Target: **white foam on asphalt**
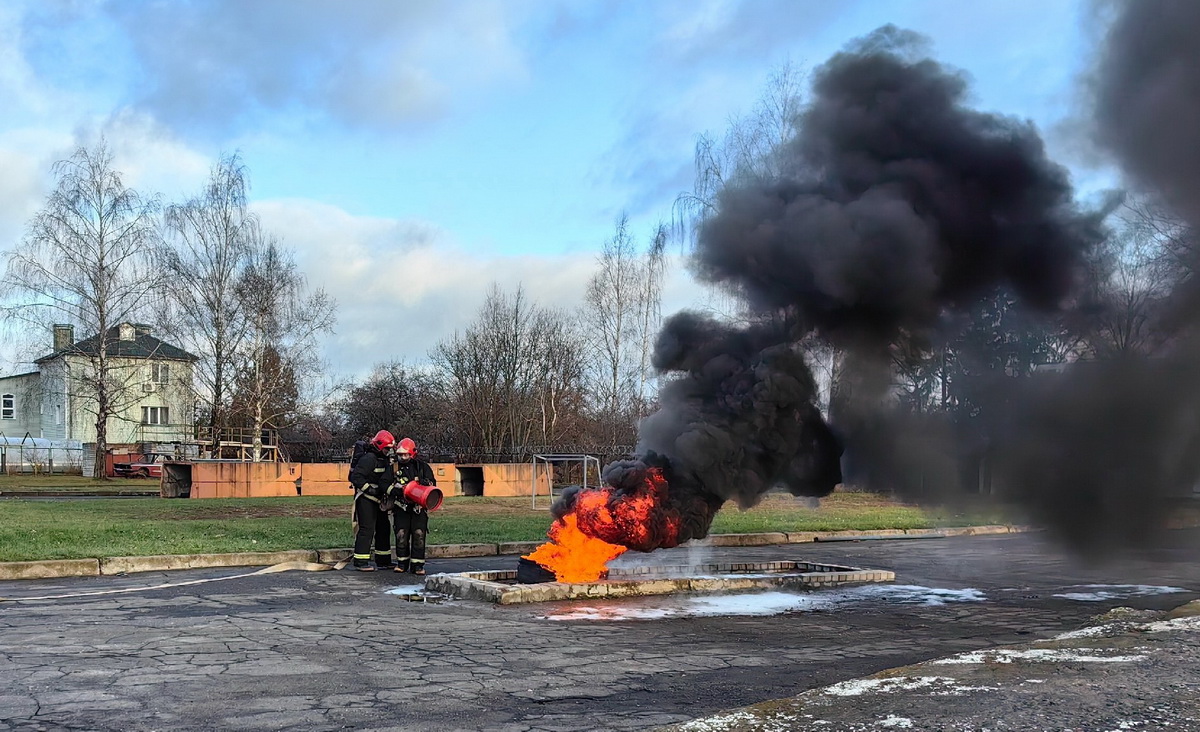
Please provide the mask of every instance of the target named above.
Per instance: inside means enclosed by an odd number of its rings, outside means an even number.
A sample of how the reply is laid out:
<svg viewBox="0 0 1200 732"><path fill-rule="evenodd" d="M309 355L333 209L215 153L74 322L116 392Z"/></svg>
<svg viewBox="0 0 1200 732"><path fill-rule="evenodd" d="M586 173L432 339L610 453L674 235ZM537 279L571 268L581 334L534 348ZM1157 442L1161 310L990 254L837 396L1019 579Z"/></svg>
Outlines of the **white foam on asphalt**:
<svg viewBox="0 0 1200 732"><path fill-rule="evenodd" d="M1077 585L1066 588L1076 591L1055 594L1054 597L1084 602L1097 602L1134 597L1189 592L1184 588L1168 586L1092 584L1088 585Z"/></svg>
<svg viewBox="0 0 1200 732"><path fill-rule="evenodd" d="M954 603L985 601L986 597L981 590L934 588L911 585L869 585L844 589L801 592L779 592L741 593L718 595L628 599L555 609L539 617L560 621L579 620L602 621L651 620L670 617L737 616L762 616L786 613L820 612L864 604L889 603L911 605L936 606Z"/></svg>
<svg viewBox="0 0 1200 732"><path fill-rule="evenodd" d="M424 590L423 586L419 585L406 585L387 590L386 593L393 595L420 595Z"/></svg>

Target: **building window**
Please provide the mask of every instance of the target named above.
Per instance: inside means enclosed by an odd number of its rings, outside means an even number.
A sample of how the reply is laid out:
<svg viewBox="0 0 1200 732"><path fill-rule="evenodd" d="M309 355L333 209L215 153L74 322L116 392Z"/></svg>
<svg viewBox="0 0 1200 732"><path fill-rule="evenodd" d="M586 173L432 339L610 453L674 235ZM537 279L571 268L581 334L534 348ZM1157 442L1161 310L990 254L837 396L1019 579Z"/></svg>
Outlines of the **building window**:
<svg viewBox="0 0 1200 732"><path fill-rule="evenodd" d="M5 419L15 419L15 394L3 394L0 398L0 418Z"/></svg>
<svg viewBox="0 0 1200 732"><path fill-rule="evenodd" d="M169 424L168 417L168 407L142 407L142 423L146 425L165 425Z"/></svg>
<svg viewBox="0 0 1200 732"><path fill-rule="evenodd" d="M169 380L169 364L163 363L161 364L152 364L152 376L151 381L156 384L163 385L167 384Z"/></svg>
<svg viewBox="0 0 1200 732"><path fill-rule="evenodd" d="M63 409L62 405L55 405L54 409L55 415L55 424L59 426L63 425Z"/></svg>

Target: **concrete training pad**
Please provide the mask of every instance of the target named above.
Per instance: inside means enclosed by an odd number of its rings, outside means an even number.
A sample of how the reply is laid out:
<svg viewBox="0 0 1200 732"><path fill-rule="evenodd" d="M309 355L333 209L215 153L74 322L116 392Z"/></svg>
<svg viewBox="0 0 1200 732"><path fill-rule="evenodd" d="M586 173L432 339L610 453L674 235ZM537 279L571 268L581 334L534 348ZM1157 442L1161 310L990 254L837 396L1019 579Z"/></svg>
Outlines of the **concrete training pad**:
<svg viewBox="0 0 1200 732"><path fill-rule="evenodd" d="M607 578L596 582L573 583L551 582L532 584L516 584L516 569L431 575L425 579L425 590L464 599L478 600L500 604L515 604L603 597L629 597L691 592L711 592L785 587L814 589L854 583L889 582L895 579L894 572L801 561L781 561L758 563L726 563L689 566L639 567L611 569Z"/></svg>

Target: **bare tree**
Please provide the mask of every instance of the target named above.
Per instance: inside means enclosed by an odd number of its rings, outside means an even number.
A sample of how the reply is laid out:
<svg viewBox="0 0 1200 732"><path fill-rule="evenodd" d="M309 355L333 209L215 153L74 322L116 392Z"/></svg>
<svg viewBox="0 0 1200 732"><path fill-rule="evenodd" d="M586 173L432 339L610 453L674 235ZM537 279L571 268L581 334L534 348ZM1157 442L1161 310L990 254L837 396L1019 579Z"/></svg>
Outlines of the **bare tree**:
<svg viewBox="0 0 1200 732"><path fill-rule="evenodd" d="M695 238L705 221L715 213L720 194L727 185L753 180L768 180L783 175L782 158L775 151L794 136L798 119L803 109L807 72L789 60L772 72L752 110L747 114L731 118L720 137L706 131L698 137L694 155L695 172L692 190L677 195L672 210L672 231L687 248L695 244ZM744 306L736 293L717 288L709 291L707 308L715 315L728 319L744 317Z"/></svg>
<svg viewBox="0 0 1200 732"><path fill-rule="evenodd" d="M693 189L677 196L674 207L674 231L690 240L703 222L714 212L720 192L730 183L740 180L777 178L782 172L775 150L794 136L796 121L803 109L803 88L808 74L788 60L772 73L752 111L744 116L732 118L723 134L719 138L707 132L700 135L695 146L695 175Z"/></svg>
<svg viewBox="0 0 1200 732"><path fill-rule="evenodd" d="M580 317L587 327L589 339L595 342L594 353L589 353L590 392L602 416L612 433L609 438L618 441L617 432L627 432L646 411L653 398L652 390L653 370L650 363L654 341L661 319L661 292L667 231L665 226L659 226L646 252L639 251L631 236L627 217L623 215L618 219L613 237L605 242L597 259L597 270L589 281Z"/></svg>
<svg viewBox="0 0 1200 732"><path fill-rule="evenodd" d="M165 328L174 341L199 357L195 371L201 407L206 412L214 447L223 427L228 427L228 415L238 356L246 339L250 323L237 295L237 286L248 267L259 221L247 209L247 170L237 154L223 156L211 170L209 180L200 194L167 208L164 217L166 236L160 260L174 282L163 290L166 304Z"/></svg>
<svg viewBox="0 0 1200 732"><path fill-rule="evenodd" d="M1105 268L1103 279L1098 283L1097 305L1093 320L1093 332L1089 334L1089 342L1093 351L1100 355L1150 352L1163 335L1156 326L1161 317L1162 304L1170 293L1172 284L1163 271L1164 248L1148 228L1128 222L1107 238L1102 251Z"/></svg>
<svg viewBox="0 0 1200 732"><path fill-rule="evenodd" d="M638 379L636 371L641 356L637 332L640 325L638 318L638 301L642 296L638 253L629 230L627 217L623 214L618 219L613 237L606 241L597 259L598 269L588 283L583 311L583 319L596 343L591 390L606 420L615 426L634 404Z"/></svg>
<svg viewBox="0 0 1200 732"><path fill-rule="evenodd" d="M54 164L55 186L43 208L33 217L23 244L9 255L4 282L5 295L20 304L9 312L26 321L45 326L47 317L79 326L84 333L95 333L95 345L74 354L84 365L63 376L76 408L87 412L95 418L96 445L95 478L104 478L109 422L141 398L133 388L143 377L143 365L122 356L120 324L141 320L152 293L161 282L160 270L151 264L156 240L156 200L146 199L124 184L121 173L113 167L113 156L103 140L93 148L79 147L70 158Z"/></svg>
<svg viewBox="0 0 1200 732"><path fill-rule="evenodd" d="M338 405L348 430L357 436L369 436L379 429L388 429L399 435L411 435L421 443L445 447L457 441L454 428L445 418L447 407L445 386L437 373L413 367L398 360L377 365L369 377L360 384L352 385Z"/></svg>
<svg viewBox="0 0 1200 732"><path fill-rule="evenodd" d="M262 235L256 228L249 262L236 287L239 304L248 319L248 334L241 358L236 399L242 406L243 415L253 432L253 461L263 460L262 435L265 426L280 426L278 422L296 404L280 398L280 394L294 390L298 399L305 383L320 372L319 336L332 331L335 321L336 305L323 289L309 291L306 281L288 252L275 239Z"/></svg>
<svg viewBox="0 0 1200 732"><path fill-rule="evenodd" d="M490 452L520 449L536 441L544 444L561 437L572 400L579 402L583 363L578 337L572 332L564 315L532 304L521 288L508 295L493 285L474 322L463 331L440 343L430 357L444 378L454 418L463 431L463 443Z"/></svg>
<svg viewBox="0 0 1200 732"><path fill-rule="evenodd" d="M669 238L669 228L661 223L657 228L643 259L641 270L641 294L638 304L639 336L638 340L639 360L638 364L637 415L640 419L651 411L650 406L655 397L655 371L651 362L655 342L661 326L661 307L666 245Z"/></svg>

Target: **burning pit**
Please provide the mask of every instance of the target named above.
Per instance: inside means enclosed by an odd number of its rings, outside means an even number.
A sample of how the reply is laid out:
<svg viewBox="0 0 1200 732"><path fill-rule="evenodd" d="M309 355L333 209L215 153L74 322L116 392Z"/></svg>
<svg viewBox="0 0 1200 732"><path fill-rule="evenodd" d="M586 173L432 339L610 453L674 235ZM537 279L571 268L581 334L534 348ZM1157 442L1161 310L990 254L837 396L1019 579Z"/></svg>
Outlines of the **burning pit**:
<svg viewBox="0 0 1200 732"><path fill-rule="evenodd" d="M533 584L517 584L517 570L483 571L433 575L425 580L425 590L464 599L479 600L501 604L518 604L592 598L616 598L672 594L754 590L780 588L816 589L848 584L893 581L895 577L893 572L803 561L778 561L774 562L748 562L669 566L612 568L603 579L583 582L545 582Z"/></svg>

